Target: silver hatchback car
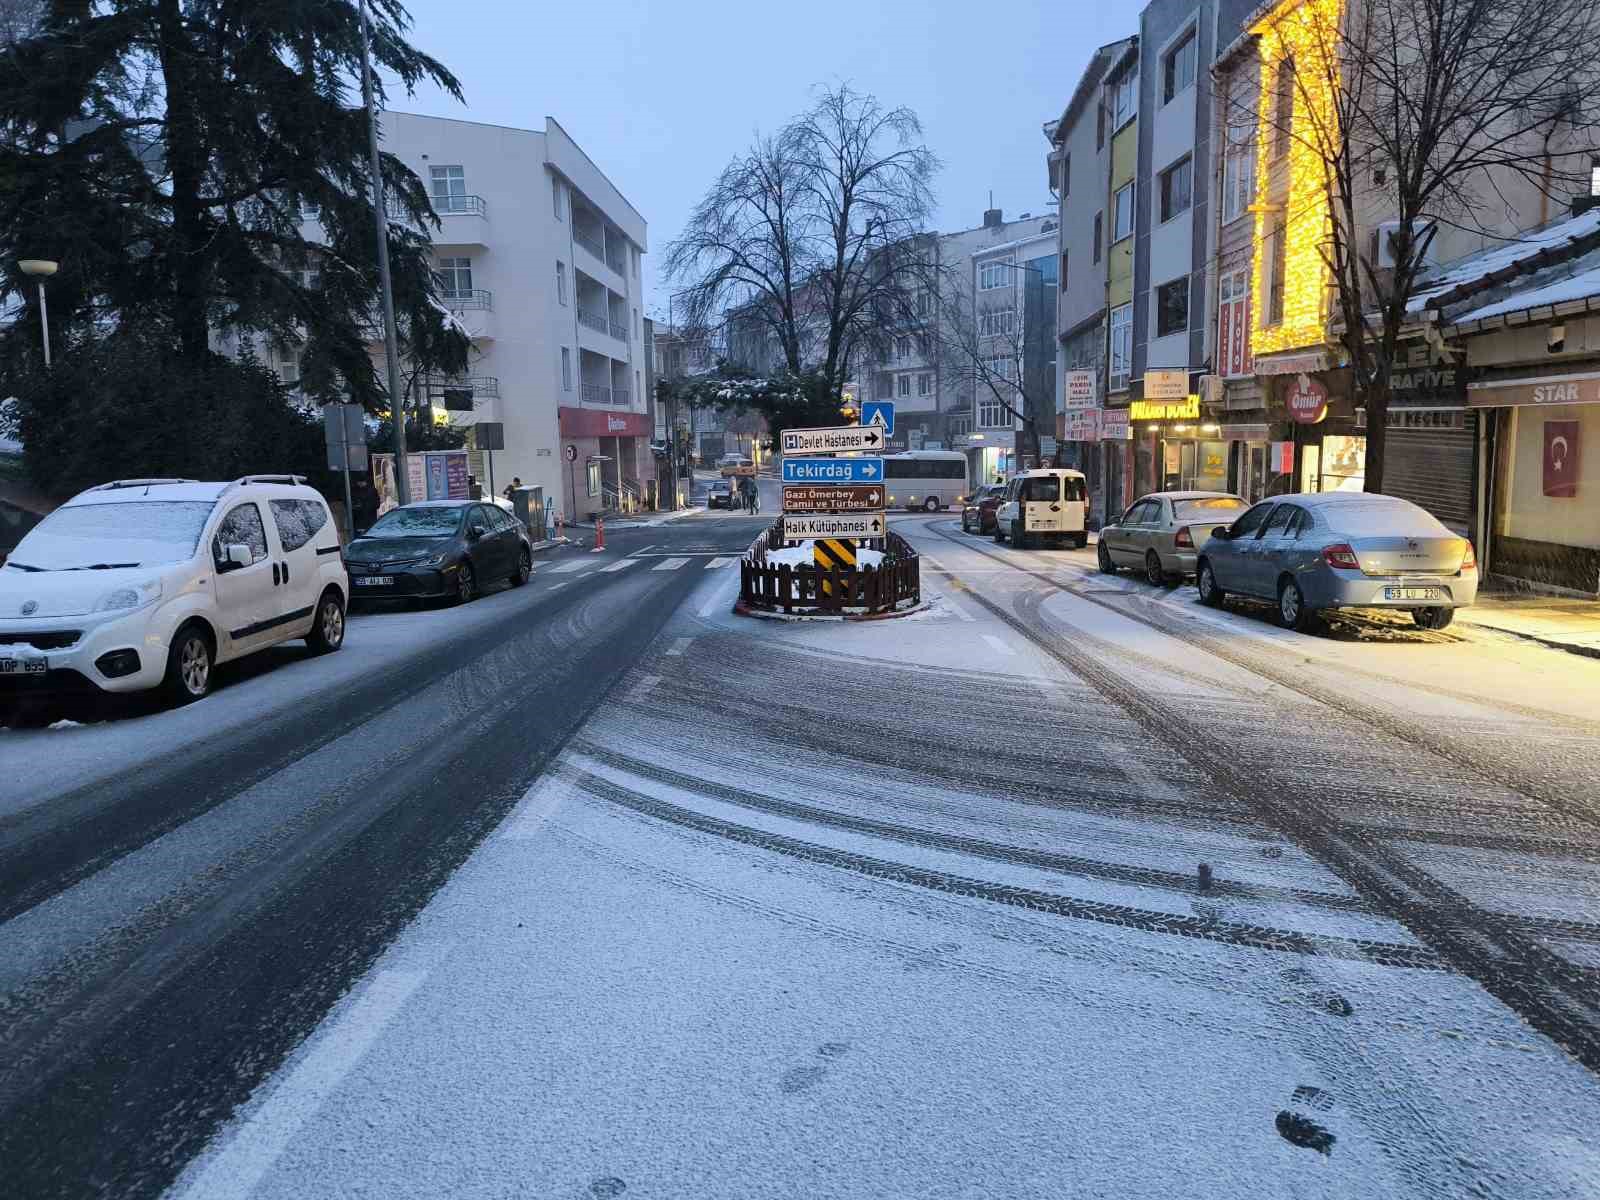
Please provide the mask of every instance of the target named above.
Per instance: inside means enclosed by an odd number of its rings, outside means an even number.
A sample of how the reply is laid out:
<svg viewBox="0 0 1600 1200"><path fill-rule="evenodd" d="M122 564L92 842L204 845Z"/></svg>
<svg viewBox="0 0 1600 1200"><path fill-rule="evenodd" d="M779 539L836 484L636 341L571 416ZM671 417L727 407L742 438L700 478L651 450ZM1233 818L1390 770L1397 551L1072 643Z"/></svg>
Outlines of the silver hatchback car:
<svg viewBox="0 0 1600 1200"><path fill-rule="evenodd" d="M1134 502L1119 521L1100 530L1097 555L1100 570L1110 575L1123 567L1141 569L1151 585L1175 584L1195 574L1198 548L1204 544L1216 528L1229 524L1248 508L1247 502L1234 494L1202 491L1181 491L1150 494Z"/></svg>
<svg viewBox="0 0 1600 1200"><path fill-rule="evenodd" d="M1416 504L1393 496L1354 492L1284 495L1255 505L1226 528L1217 530L1200 550L1196 580L1201 601L1216 607L1228 592L1276 601L1281 624L1303 630L1313 625L1320 610L1344 608L1396 608L1410 611L1416 624L1429 630L1449 626L1456 608L1473 605L1479 582L1473 547Z"/></svg>

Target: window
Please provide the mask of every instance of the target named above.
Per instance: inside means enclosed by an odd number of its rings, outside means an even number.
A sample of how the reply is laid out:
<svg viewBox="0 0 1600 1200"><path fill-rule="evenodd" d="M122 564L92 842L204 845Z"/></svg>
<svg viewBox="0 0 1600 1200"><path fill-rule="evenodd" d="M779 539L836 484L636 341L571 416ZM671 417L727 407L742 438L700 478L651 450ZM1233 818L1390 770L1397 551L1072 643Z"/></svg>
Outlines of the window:
<svg viewBox="0 0 1600 1200"><path fill-rule="evenodd" d="M1097 151L1104 148L1106 128L1106 107L1103 103L1097 107L1097 120L1096 147Z"/></svg>
<svg viewBox="0 0 1600 1200"><path fill-rule="evenodd" d="M931 394L933 377L931 373L922 373L918 375L918 384L917 391L919 396L926 396Z"/></svg>
<svg viewBox="0 0 1600 1200"><path fill-rule="evenodd" d="M282 549L287 553L303 547L325 526L327 519L327 508L318 501L299 499L269 500L269 508L278 532Z"/></svg>
<svg viewBox="0 0 1600 1200"><path fill-rule="evenodd" d="M633 309L633 320L635 335L642 338L642 325L639 310L636 308Z"/></svg>
<svg viewBox="0 0 1600 1200"><path fill-rule="evenodd" d="M1591 159L1590 192L1590 196L1600 196L1600 158Z"/></svg>
<svg viewBox="0 0 1600 1200"><path fill-rule="evenodd" d="M994 381L1010 383L1016 380L1016 366L1014 357L1003 354L986 356L982 361L984 372Z"/></svg>
<svg viewBox="0 0 1600 1200"><path fill-rule="evenodd" d="M1096 264L1100 263L1102 257L1103 235L1103 211L1097 211L1094 216L1093 223L1093 241L1092 262Z"/></svg>
<svg viewBox="0 0 1600 1200"><path fill-rule="evenodd" d="M564 391L572 391L571 353L569 347L561 347L561 364L562 386Z"/></svg>
<svg viewBox="0 0 1600 1200"><path fill-rule="evenodd" d="M1191 29L1179 45L1166 55L1163 61L1163 104L1170 102L1180 93L1193 84L1196 70L1197 48L1195 33Z"/></svg>
<svg viewBox="0 0 1600 1200"><path fill-rule="evenodd" d="M1157 328L1156 336L1160 337L1183 332L1188 329L1189 277L1185 276L1159 286L1156 291Z"/></svg>
<svg viewBox="0 0 1600 1200"><path fill-rule="evenodd" d="M978 322L980 335L987 336L1010 334L1015 330L1017 313L1009 306L997 307L980 312Z"/></svg>
<svg viewBox="0 0 1600 1200"><path fill-rule="evenodd" d="M931 313L931 297L927 289L921 289L916 293L915 302L915 311L918 316L925 317Z"/></svg>
<svg viewBox="0 0 1600 1200"><path fill-rule="evenodd" d="M1068 252L1064 250L1060 255L1060 289L1066 292L1068 285L1068 265L1069 257Z"/></svg>
<svg viewBox="0 0 1600 1200"><path fill-rule="evenodd" d="M1231 222L1246 214L1254 200L1255 174L1255 158L1253 145L1227 150L1224 161L1223 188L1222 198L1224 223Z"/></svg>
<svg viewBox="0 0 1600 1200"><path fill-rule="evenodd" d="M896 383L897 395L901 397L908 397L910 394L910 384L911 378L909 374L901 374L897 376Z"/></svg>
<svg viewBox="0 0 1600 1200"><path fill-rule="evenodd" d="M1059 476L1037 476L1024 479L1019 490L1019 499L1023 501L1055 503L1061 501L1061 490Z"/></svg>
<svg viewBox="0 0 1600 1200"><path fill-rule="evenodd" d="M981 399L977 406L977 425L981 428L992 429L1005 427L1009 422L1005 407L998 399Z"/></svg>
<svg viewBox="0 0 1600 1200"><path fill-rule="evenodd" d="M558 260L555 265L558 299L562 305L567 304L566 269L564 263Z"/></svg>
<svg viewBox="0 0 1600 1200"><path fill-rule="evenodd" d="M466 257L441 257L436 273L442 294L446 299L457 299L471 296L473 289L471 259Z"/></svg>
<svg viewBox="0 0 1600 1200"><path fill-rule="evenodd" d="M979 290L992 290L1012 285L1012 260L1007 259L983 264L979 267Z"/></svg>
<svg viewBox="0 0 1600 1200"><path fill-rule="evenodd" d="M1160 174L1160 221L1165 222L1189 210L1192 202L1192 158L1187 155Z"/></svg>
<svg viewBox="0 0 1600 1200"><path fill-rule="evenodd" d="M1280 64L1277 77L1274 107L1274 129L1273 152L1275 157L1280 157L1288 152L1292 132L1295 84L1295 66L1293 58L1285 58Z"/></svg>
<svg viewBox="0 0 1600 1200"><path fill-rule="evenodd" d="M553 209L555 218L559 221L564 219L563 185L559 177L552 176Z"/></svg>
<svg viewBox="0 0 1600 1200"><path fill-rule="evenodd" d="M1110 384L1112 391L1127 387L1131 371L1132 331L1132 304L1127 304L1112 309L1110 321Z"/></svg>
<svg viewBox="0 0 1600 1200"><path fill-rule="evenodd" d="M1279 505L1273 512L1261 535L1263 537L1279 536L1286 532L1290 519L1296 511L1290 505Z"/></svg>
<svg viewBox="0 0 1600 1200"><path fill-rule="evenodd" d="M1062 156L1060 167L1060 190L1063 197L1070 195L1070 181L1071 157L1069 153Z"/></svg>
<svg viewBox="0 0 1600 1200"><path fill-rule="evenodd" d="M895 347L896 358L900 360L906 360L912 358L912 343L910 337L906 336L901 336L896 338Z"/></svg>
<svg viewBox="0 0 1600 1200"><path fill-rule="evenodd" d="M260 562L268 556L265 528L257 505L253 502L246 502L238 505L227 514L219 525L214 540L214 555L219 570L226 559L226 546L238 544L250 547L252 563Z"/></svg>
<svg viewBox="0 0 1600 1200"><path fill-rule="evenodd" d="M1270 236L1269 263L1267 285L1267 304L1266 325L1280 324L1284 318L1284 300L1286 265L1286 231L1281 223Z"/></svg>
<svg viewBox="0 0 1600 1200"><path fill-rule="evenodd" d="M1134 227L1134 184L1130 182L1117 190L1114 197L1114 209L1113 230L1111 240L1112 244L1132 235Z"/></svg>
<svg viewBox="0 0 1600 1200"><path fill-rule="evenodd" d="M635 401L642 403L644 399L642 388L641 372L636 369L635 374Z"/></svg>
<svg viewBox="0 0 1600 1200"><path fill-rule="evenodd" d="M464 168L458 165L430 166L433 207L440 213L466 212Z"/></svg>
<svg viewBox="0 0 1600 1200"><path fill-rule="evenodd" d="M1137 73L1130 69L1113 86L1113 129L1120 129L1123 124L1135 115L1137 104Z"/></svg>
<svg viewBox="0 0 1600 1200"><path fill-rule="evenodd" d="M1237 539L1252 535L1264 524L1274 507L1274 503L1269 501L1256 505L1235 521L1230 529L1231 538Z"/></svg>
<svg viewBox="0 0 1600 1200"><path fill-rule="evenodd" d="M293 347L277 347L274 352L272 367L285 387L294 388L300 384L299 352Z"/></svg>

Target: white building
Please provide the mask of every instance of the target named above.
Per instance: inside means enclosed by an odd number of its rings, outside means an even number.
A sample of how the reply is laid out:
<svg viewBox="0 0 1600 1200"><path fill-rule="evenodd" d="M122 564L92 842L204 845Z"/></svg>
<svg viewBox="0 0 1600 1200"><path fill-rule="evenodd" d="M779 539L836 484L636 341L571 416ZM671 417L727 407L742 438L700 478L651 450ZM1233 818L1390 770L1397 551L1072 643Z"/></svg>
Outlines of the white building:
<svg viewBox="0 0 1600 1200"><path fill-rule="evenodd" d="M552 117L543 132L390 111L382 116L383 147L406 163L428 187L443 227L431 234L445 301L472 333L471 362L465 379L419 381L434 406L471 388L472 411L451 413L458 423L496 421L504 424L505 449L493 454L492 470L497 487L518 476L525 485L544 487L548 504L580 517L640 495L655 474L645 373L641 257L648 249L646 221Z"/></svg>

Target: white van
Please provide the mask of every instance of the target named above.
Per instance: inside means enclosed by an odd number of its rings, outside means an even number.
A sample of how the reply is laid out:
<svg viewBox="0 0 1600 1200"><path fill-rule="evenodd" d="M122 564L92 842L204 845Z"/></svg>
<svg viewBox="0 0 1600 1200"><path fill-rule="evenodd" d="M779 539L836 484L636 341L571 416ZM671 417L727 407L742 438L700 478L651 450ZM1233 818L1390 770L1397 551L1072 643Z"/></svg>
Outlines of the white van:
<svg viewBox="0 0 1600 1200"><path fill-rule="evenodd" d="M224 483L171 479L120 480L87 490L54 511L26 535L0 568L0 698L89 687L111 693L160 688L177 704L196 700L210 692L214 666L288 639L304 638L315 653L337 651L343 643L349 586L336 528L323 497L297 476L259 475Z"/></svg>
<svg viewBox="0 0 1600 1200"><path fill-rule="evenodd" d="M1081 548L1087 545L1086 515L1088 500L1086 477L1080 472L1068 469L1035 469L1018 474L1008 482L1005 495L997 509L994 537L997 542L1010 541L1019 548L1029 548L1036 538L1046 538L1061 542L1069 542Z"/></svg>

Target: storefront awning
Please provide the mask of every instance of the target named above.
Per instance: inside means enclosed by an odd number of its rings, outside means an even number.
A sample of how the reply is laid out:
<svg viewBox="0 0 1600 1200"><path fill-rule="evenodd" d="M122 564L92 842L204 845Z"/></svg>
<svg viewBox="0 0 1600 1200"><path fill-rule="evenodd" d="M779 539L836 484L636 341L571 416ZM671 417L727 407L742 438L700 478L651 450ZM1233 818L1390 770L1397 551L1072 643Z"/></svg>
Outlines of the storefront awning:
<svg viewBox="0 0 1600 1200"><path fill-rule="evenodd" d="M1560 375L1552 375L1509 380L1481 381L1468 384L1467 394L1469 407L1504 407L1600 403L1600 371Z"/></svg>

